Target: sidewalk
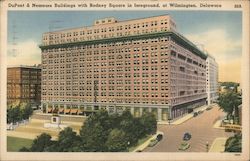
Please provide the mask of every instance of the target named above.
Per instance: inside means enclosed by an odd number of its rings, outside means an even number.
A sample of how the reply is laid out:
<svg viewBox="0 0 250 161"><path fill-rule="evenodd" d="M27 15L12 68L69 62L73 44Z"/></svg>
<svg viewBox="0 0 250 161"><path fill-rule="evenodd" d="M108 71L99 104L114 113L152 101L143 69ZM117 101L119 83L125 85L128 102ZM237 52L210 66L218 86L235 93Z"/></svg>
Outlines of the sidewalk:
<svg viewBox="0 0 250 161"><path fill-rule="evenodd" d="M209 152L224 152L225 148L225 144L227 140L227 138L223 137L219 137L221 138L216 138L213 142L209 150Z"/></svg>
<svg viewBox="0 0 250 161"><path fill-rule="evenodd" d="M193 116L194 112L203 111L205 111L208 106L209 105L205 105L200 107L193 109L195 110L191 113L185 115L179 118L176 118L178 119L171 121L173 122L170 122L171 125L177 125L181 124L190 119L194 117ZM169 122L167 121L161 121L157 123L160 124L164 124L162 125L166 124L169 124Z"/></svg>
<svg viewBox="0 0 250 161"><path fill-rule="evenodd" d="M36 136L38 136L42 133L29 133L25 132L11 131L7 131L7 136L15 137L20 138L29 139L33 140L34 139L38 137ZM50 139L54 140L57 140L58 137L53 135L52 134L52 138Z"/></svg>
<svg viewBox="0 0 250 161"><path fill-rule="evenodd" d="M147 147L152 139L156 139L156 138L158 134L162 134L164 138L164 133L159 131L158 130L156 134L152 136L142 144L137 147L133 150L133 152L142 151Z"/></svg>
<svg viewBox="0 0 250 161"><path fill-rule="evenodd" d="M217 120L213 126L213 128L215 128L224 130L225 128L226 127L221 127L221 124L222 120Z"/></svg>

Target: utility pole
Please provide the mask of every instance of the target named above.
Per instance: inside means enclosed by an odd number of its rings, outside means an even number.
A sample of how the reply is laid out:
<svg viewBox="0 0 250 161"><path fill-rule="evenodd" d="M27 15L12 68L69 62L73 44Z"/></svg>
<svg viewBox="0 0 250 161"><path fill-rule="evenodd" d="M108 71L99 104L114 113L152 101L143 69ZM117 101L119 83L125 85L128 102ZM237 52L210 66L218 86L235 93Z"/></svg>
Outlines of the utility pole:
<svg viewBox="0 0 250 161"><path fill-rule="evenodd" d="M98 80L94 80L94 102L95 106L94 104L94 109L98 109L98 107L96 103L97 103L98 89Z"/></svg>
<svg viewBox="0 0 250 161"><path fill-rule="evenodd" d="M209 152L209 144L207 140L206 145L206 151Z"/></svg>

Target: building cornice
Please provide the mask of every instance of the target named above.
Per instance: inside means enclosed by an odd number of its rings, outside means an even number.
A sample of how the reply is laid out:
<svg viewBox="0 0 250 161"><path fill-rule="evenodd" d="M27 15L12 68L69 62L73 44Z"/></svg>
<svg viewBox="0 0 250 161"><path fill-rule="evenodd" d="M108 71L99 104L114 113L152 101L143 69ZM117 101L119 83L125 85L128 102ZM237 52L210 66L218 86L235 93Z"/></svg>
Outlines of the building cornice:
<svg viewBox="0 0 250 161"><path fill-rule="evenodd" d="M177 43L190 51L203 59L207 59L207 55L199 49L191 42L187 39L181 35L175 32L169 31L165 31L163 32L149 33L137 35L124 36L120 37L111 38L92 40L82 41L66 43L57 44L47 45L41 45L39 46L41 50L51 49L60 48L65 48L77 46L82 45L90 45L107 43L122 42L128 41L145 39L152 38L157 38L162 37L169 36L174 39Z"/></svg>

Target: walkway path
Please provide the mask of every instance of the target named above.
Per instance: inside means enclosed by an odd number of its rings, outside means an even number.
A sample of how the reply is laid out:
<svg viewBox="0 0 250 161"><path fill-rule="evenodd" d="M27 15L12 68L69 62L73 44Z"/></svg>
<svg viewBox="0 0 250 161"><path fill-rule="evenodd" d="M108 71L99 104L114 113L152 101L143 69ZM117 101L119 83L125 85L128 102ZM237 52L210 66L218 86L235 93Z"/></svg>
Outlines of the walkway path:
<svg viewBox="0 0 250 161"><path fill-rule="evenodd" d="M224 152L225 148L225 144L227 139L226 137L218 137L220 138L216 138L213 142L209 151L210 152Z"/></svg>

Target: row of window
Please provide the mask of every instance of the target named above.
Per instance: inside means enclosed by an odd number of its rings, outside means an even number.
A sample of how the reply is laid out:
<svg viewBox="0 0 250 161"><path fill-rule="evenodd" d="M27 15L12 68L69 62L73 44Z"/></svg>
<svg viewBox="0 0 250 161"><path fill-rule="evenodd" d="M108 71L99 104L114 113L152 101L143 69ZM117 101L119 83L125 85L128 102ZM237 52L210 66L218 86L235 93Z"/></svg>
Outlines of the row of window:
<svg viewBox="0 0 250 161"><path fill-rule="evenodd" d="M113 26L100 28L100 26L98 26L95 30L95 26L93 27L84 28L81 30L69 32L63 32L65 33L59 32L57 33L55 32L47 34L44 35L43 40L52 40L62 38L71 37L75 37L85 35L89 35L103 33L111 32L112 33L116 31L118 31L127 32L124 30L131 30L143 28L149 28L151 29L159 24L162 26L162 25L166 26L168 22L166 21L168 21L166 18L165 20L157 21L145 22L135 24L131 24L123 25L116 24ZM149 29L145 29L145 33L147 30ZM94 29L89 29L92 28Z"/></svg>
<svg viewBox="0 0 250 161"><path fill-rule="evenodd" d="M43 50L44 53L51 52L49 53L53 52L53 53L65 51L66 52L72 52L76 51L75 53L71 53L75 56L77 56L78 52L82 53L84 56L84 49L88 49L88 51L91 49L95 49L111 47L122 47L122 49L116 49L116 50L119 54L119 50L125 52L124 46L139 45L145 45L149 43L151 44L160 43L164 43L164 44L161 45L166 45L165 43L168 41L170 40L170 37L166 36L167 37L151 38L139 40L130 40L117 42L101 43L90 45L82 45L71 47L60 48L46 49ZM99 54L97 53L105 54L106 52L106 50L100 50L102 51L96 50L93 53L94 54ZM142 51L145 51L149 49L149 48L144 47L143 49L142 47ZM92 52L89 52L90 55ZM128 48L127 51L128 53ZM87 54L88 56L88 53Z"/></svg>
<svg viewBox="0 0 250 161"><path fill-rule="evenodd" d="M135 103L152 104L167 104L170 102L167 100L153 100L149 99L145 100L135 99L122 99L116 98L118 99L98 99L97 102L110 103ZM69 102L73 101L73 100L69 99L65 99L50 97L46 97L42 99L45 101L54 101L65 102ZM78 101L85 102L94 102L92 101L94 100L90 99L85 98L85 99L74 100L74 101L78 102Z"/></svg>

